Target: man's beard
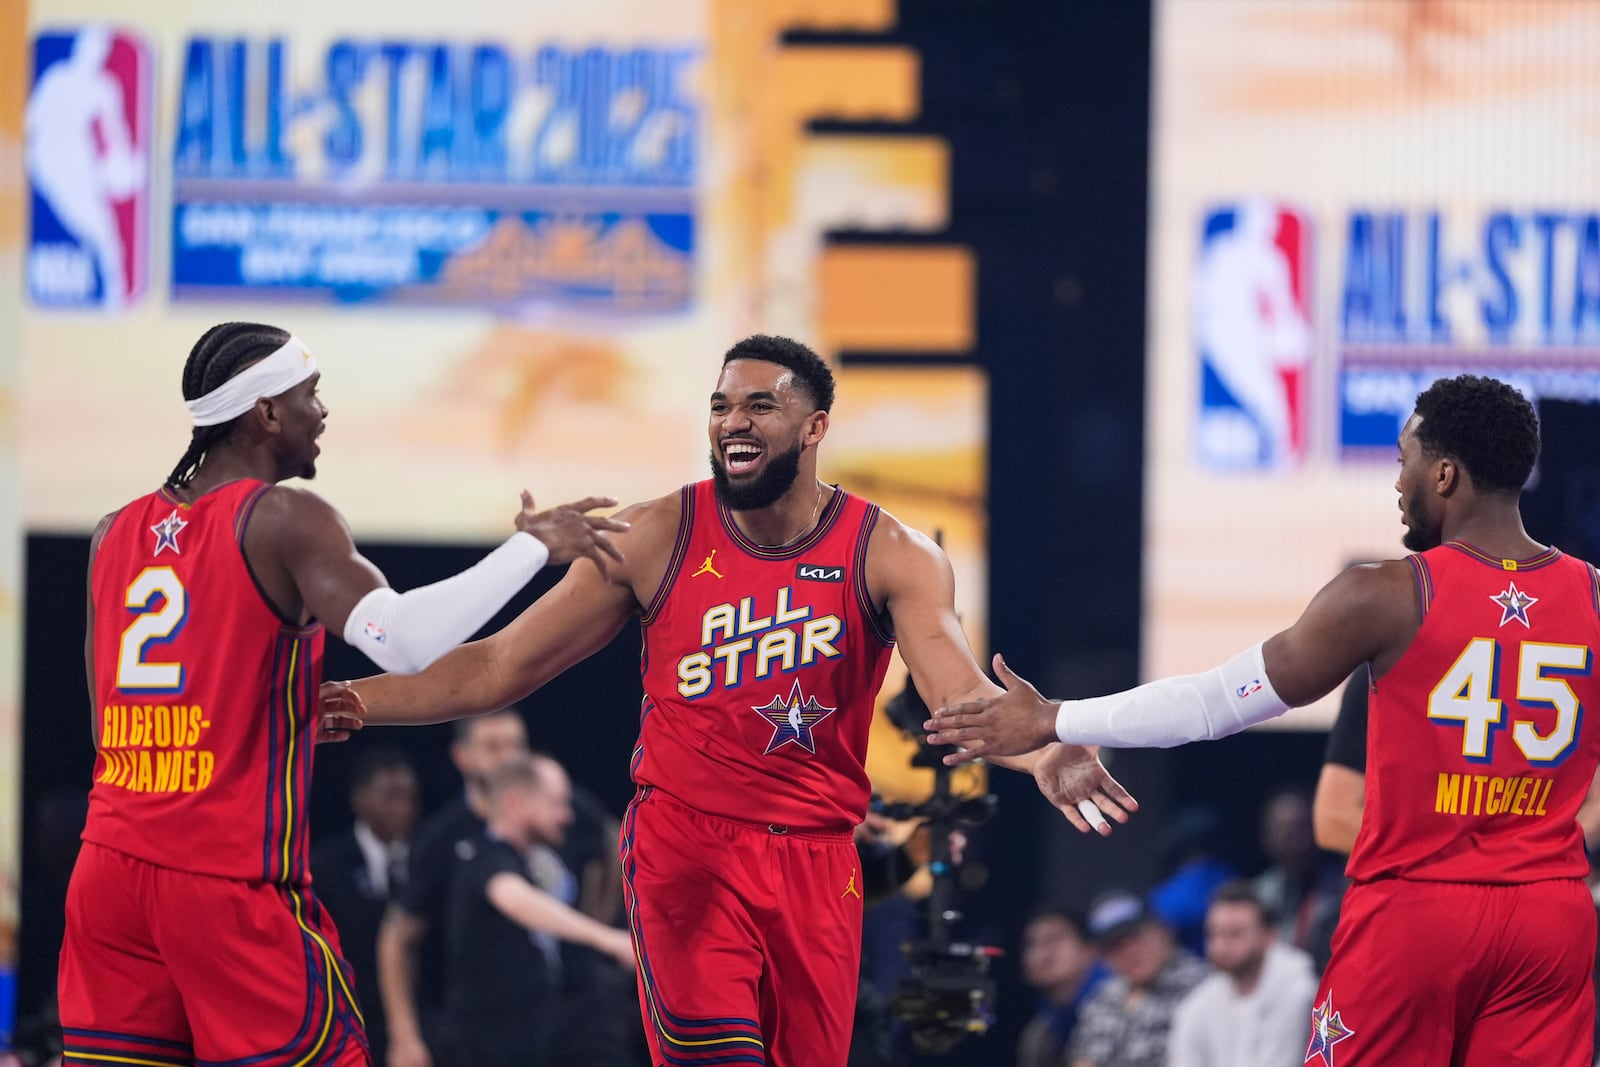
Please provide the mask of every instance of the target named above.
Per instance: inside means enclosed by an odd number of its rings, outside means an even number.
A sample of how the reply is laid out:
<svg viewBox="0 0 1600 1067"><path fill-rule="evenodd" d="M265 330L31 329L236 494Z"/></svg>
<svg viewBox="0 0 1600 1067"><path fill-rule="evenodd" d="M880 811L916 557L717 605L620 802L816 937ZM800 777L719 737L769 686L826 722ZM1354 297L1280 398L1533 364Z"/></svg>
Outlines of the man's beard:
<svg viewBox="0 0 1600 1067"><path fill-rule="evenodd" d="M1420 494L1416 494L1406 500L1405 516L1408 520L1405 534L1402 541L1403 547L1412 552L1423 552L1438 547L1442 542L1441 531L1434 529L1429 529L1421 525Z"/></svg>
<svg viewBox="0 0 1600 1067"><path fill-rule="evenodd" d="M716 497L721 504L733 511L744 511L765 508L775 504L798 480L801 448L798 442L789 451L772 456L763 470L749 483L737 486L732 483L725 468L714 451L710 457Z"/></svg>

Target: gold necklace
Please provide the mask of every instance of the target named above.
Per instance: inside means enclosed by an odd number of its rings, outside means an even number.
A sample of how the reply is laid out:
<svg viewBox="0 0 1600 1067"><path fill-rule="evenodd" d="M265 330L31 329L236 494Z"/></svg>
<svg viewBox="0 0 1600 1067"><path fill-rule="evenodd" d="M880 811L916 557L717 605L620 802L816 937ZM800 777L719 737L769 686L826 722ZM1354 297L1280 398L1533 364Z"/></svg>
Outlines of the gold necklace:
<svg viewBox="0 0 1600 1067"><path fill-rule="evenodd" d="M810 518L798 533L786 541L771 545L761 545L760 547L771 549L781 549L789 547L797 542L814 528L820 508L820 503L823 495L822 486L818 483L816 499Z"/></svg>

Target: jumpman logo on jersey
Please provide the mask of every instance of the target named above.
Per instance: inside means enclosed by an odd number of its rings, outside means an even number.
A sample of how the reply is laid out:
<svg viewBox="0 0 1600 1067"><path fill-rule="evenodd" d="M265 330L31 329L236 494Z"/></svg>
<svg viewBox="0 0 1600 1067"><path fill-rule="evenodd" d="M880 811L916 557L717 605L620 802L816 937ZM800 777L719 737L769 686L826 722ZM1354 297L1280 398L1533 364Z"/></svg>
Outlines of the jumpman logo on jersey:
<svg viewBox="0 0 1600 1067"><path fill-rule="evenodd" d="M723 579L723 575L714 567L714 560L717 550L714 548L701 565L699 569L692 573L690 577L697 577L703 574L709 573L719 579Z"/></svg>
<svg viewBox="0 0 1600 1067"><path fill-rule="evenodd" d="M1338 1043L1354 1036L1354 1032L1344 1024L1340 1014L1333 1006L1333 997L1331 989L1325 1001L1312 1009L1310 1040L1303 1063L1310 1063L1316 1060L1326 1067L1335 1067L1334 1048Z"/></svg>
<svg viewBox="0 0 1600 1067"><path fill-rule="evenodd" d="M1502 627L1512 620L1522 623L1525 628L1531 629L1531 624L1526 610L1540 599L1518 590L1512 581L1506 590L1490 599L1502 608L1502 616L1499 623Z"/></svg>
<svg viewBox="0 0 1600 1067"><path fill-rule="evenodd" d="M166 519L150 528L157 538L153 556L157 556L165 549L169 548L176 554L182 555L177 540L178 533L189 524L179 517L177 509L174 509Z"/></svg>
<svg viewBox="0 0 1600 1067"><path fill-rule="evenodd" d="M847 885L841 895L841 899L852 895L861 900L861 893L858 891L856 883L856 869L852 868L850 876Z"/></svg>
<svg viewBox="0 0 1600 1067"><path fill-rule="evenodd" d="M770 754L785 744L794 743L814 754L816 750L813 731L818 722L835 712L837 708L823 706L813 697L804 697L796 680L788 697L775 697L768 705L751 707L776 728L763 754Z"/></svg>

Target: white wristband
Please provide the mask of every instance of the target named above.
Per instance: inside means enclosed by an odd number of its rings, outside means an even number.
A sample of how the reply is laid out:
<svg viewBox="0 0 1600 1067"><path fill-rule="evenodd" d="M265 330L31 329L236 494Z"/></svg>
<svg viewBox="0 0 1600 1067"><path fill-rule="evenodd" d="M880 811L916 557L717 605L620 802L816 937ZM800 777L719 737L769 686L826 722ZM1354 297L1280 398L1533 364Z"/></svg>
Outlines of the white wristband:
<svg viewBox="0 0 1600 1067"><path fill-rule="evenodd" d="M1265 669L1262 647L1259 643L1223 665L1203 673L1158 680L1118 694L1061 703L1056 718L1056 733L1061 741L1072 744L1130 748L1171 747L1193 741L1226 737L1281 714L1290 707L1276 693Z"/></svg>
<svg viewBox="0 0 1600 1067"><path fill-rule="evenodd" d="M519 530L475 565L447 579L400 594L387 586L372 590L354 606L343 627L344 639L385 671L402 674L417 673L482 628L548 561L549 549L533 535Z"/></svg>

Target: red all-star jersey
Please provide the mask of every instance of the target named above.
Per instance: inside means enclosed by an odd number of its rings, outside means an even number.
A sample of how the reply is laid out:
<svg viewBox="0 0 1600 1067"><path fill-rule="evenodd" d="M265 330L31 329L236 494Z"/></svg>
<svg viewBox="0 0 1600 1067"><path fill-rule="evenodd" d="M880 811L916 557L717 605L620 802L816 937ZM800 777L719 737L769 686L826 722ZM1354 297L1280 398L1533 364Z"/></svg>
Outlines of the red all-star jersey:
<svg viewBox="0 0 1600 1067"><path fill-rule="evenodd" d="M1600 645L1600 579L1592 566L1553 549L1528 560L1501 560L1460 542L1452 542L1412 558L1424 617L1408 649L1370 693L1365 809L1347 873L1361 881L1393 876L1422 880L1499 884L1586 877L1589 868L1575 816L1600 762L1600 679L1595 678L1595 648Z"/></svg>
<svg viewBox="0 0 1600 1067"><path fill-rule="evenodd" d="M224 484L186 506L165 490L135 500L117 513L101 541L93 564L95 728L98 754L84 839L165 867L237 879L307 883L306 820L323 644L322 628L290 626L266 602L244 560L241 540L255 504L271 486L256 480Z"/></svg>
<svg viewBox="0 0 1600 1067"><path fill-rule="evenodd" d="M640 738L632 760L635 782L656 787L708 815L801 828L842 828L863 819L871 790L864 766L874 701L886 671L893 641L886 619L875 612L866 588L866 548L880 509L839 489L821 513L815 529L797 544L777 550L759 547L741 532L708 481L683 487L681 526L663 585L643 616L643 700Z"/></svg>

